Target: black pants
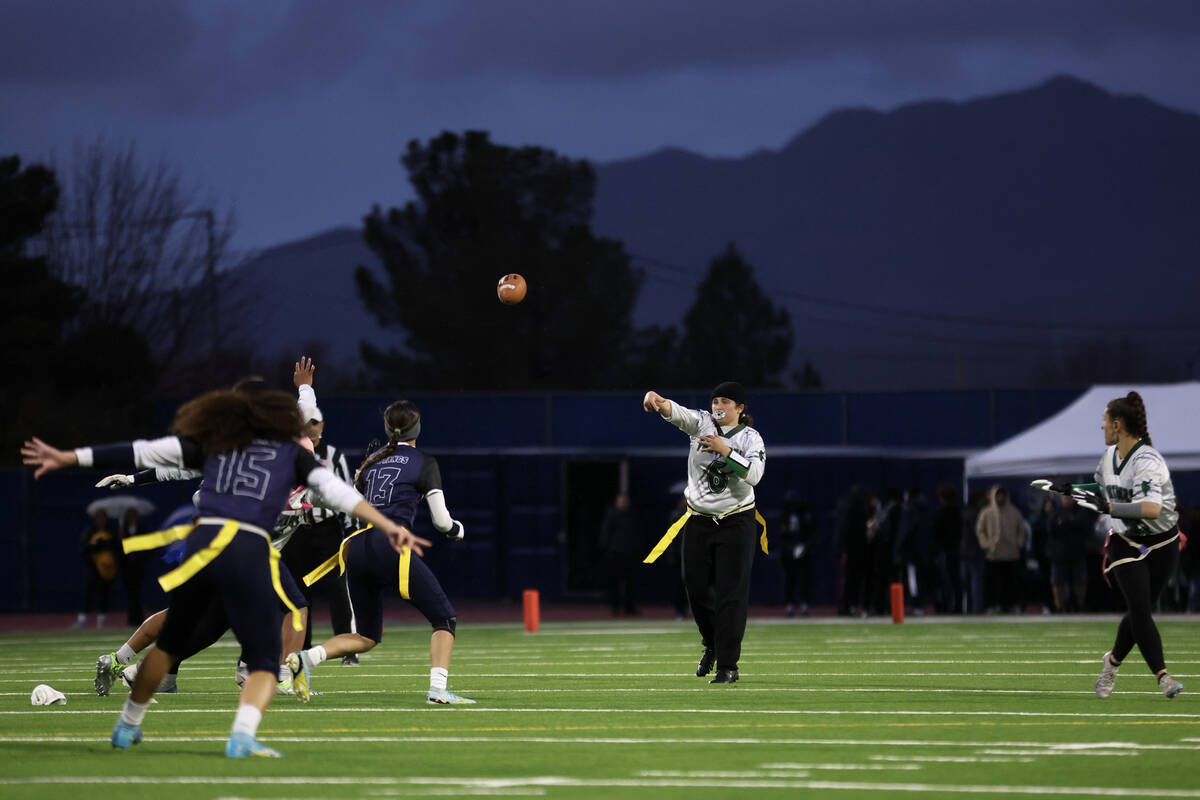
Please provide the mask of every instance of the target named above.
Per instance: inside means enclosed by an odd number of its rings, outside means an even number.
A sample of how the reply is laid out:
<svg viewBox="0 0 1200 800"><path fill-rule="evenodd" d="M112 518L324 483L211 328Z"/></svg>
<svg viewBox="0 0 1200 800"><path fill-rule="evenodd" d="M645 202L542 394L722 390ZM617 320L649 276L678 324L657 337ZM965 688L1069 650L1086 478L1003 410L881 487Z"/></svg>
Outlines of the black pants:
<svg viewBox="0 0 1200 800"><path fill-rule="evenodd" d="M610 554L604 559L608 581L608 597L613 614L638 614L638 579L641 562L637 555Z"/></svg>
<svg viewBox="0 0 1200 800"><path fill-rule="evenodd" d="M1126 601L1127 611L1120 622L1112 651L1114 660L1123 661L1136 643L1151 671L1157 673L1165 668L1161 636L1152 617L1152 613L1162 592L1174 574L1179 561L1179 547L1176 541L1149 552L1144 559L1114 566L1108 573L1116 582ZM1110 559L1114 561L1137 553L1114 534L1110 540ZM1175 535L1174 531L1166 535L1159 535L1158 539ZM1139 540L1152 545L1155 540Z"/></svg>
<svg viewBox="0 0 1200 800"><path fill-rule="evenodd" d="M691 516L684 527L682 557L684 579L692 612L705 647L715 650L718 669L733 669L737 667L747 617L750 576L758 530L753 509L727 517L720 521L697 515Z"/></svg>
<svg viewBox="0 0 1200 800"><path fill-rule="evenodd" d="M109 606L109 596L113 580L102 577L96 567L88 562L85 566L84 575L84 599L83 610L85 614L95 610L102 614L106 614Z"/></svg>
<svg viewBox="0 0 1200 800"><path fill-rule="evenodd" d="M141 552L124 556L121 563L121 578L127 594L127 607L126 612L128 625L137 628L145 618L141 597L145 571L145 557Z"/></svg>
<svg viewBox="0 0 1200 800"><path fill-rule="evenodd" d="M810 599L810 574L808 553L799 558L792 558L789 553L782 555L780 563L782 567L784 599L787 605L793 605L797 598L797 589L799 593L799 601L806 606Z"/></svg>
<svg viewBox="0 0 1200 800"><path fill-rule="evenodd" d="M284 562L295 578L310 608L304 643L306 649L312 646L312 615L314 610L312 599L317 589L322 592L329 606L334 635L351 632L351 610L344 575L339 575L336 568L311 587L304 585L303 576L337 552L342 542L344 531L339 517L334 517L313 525L304 525L299 527L285 546L281 554Z"/></svg>

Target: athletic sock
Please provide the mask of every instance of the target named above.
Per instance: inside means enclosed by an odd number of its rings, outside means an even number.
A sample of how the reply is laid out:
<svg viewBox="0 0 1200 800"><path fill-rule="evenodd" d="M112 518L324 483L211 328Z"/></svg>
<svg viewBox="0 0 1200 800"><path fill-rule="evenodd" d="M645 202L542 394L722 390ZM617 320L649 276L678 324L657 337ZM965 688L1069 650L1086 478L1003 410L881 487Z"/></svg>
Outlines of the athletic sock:
<svg viewBox="0 0 1200 800"><path fill-rule="evenodd" d="M434 667L430 669L430 690L436 690L443 691L447 688L448 678L448 669Z"/></svg>
<svg viewBox="0 0 1200 800"><path fill-rule="evenodd" d="M126 698L121 714L121 721L132 726L139 726L143 720L150 703L136 703L130 696Z"/></svg>
<svg viewBox="0 0 1200 800"><path fill-rule="evenodd" d="M116 653L116 659L119 664L124 665L128 664L132 658L137 654L127 643L121 646Z"/></svg>
<svg viewBox="0 0 1200 800"><path fill-rule="evenodd" d="M245 733L251 737L255 737L259 725L262 719L263 714L260 710L253 706L248 704L242 704L238 707L232 729L232 734Z"/></svg>
<svg viewBox="0 0 1200 800"><path fill-rule="evenodd" d="M307 651L310 663L314 666L318 665L324 661L327 660L328 656L324 647L318 644Z"/></svg>
<svg viewBox="0 0 1200 800"><path fill-rule="evenodd" d="M279 665L278 674L278 679L280 682L291 679L292 675L290 668L285 664Z"/></svg>

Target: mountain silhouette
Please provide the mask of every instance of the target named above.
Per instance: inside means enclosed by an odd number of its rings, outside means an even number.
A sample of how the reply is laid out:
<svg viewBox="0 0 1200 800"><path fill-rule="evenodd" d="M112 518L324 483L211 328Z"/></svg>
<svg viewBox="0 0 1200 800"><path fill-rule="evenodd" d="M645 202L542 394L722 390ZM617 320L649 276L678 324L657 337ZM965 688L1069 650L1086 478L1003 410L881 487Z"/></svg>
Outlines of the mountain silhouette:
<svg viewBox="0 0 1200 800"><path fill-rule="evenodd" d="M1089 342L1111 338L1104 328L1138 337L1138 326L1160 325L1156 346L1172 336L1186 349L1164 360L1195 362L1199 329L1192 311L1200 278L1197 236L1200 231L1200 116L1172 110L1141 97L1116 96L1074 77L1055 77L1032 89L962 102L920 102L888 112L852 108L831 113L777 151L761 151L740 159L712 159L672 149L599 167L593 226L597 233L622 240L649 276L639 310L671 323L690 305L693 287L712 259L732 240L746 255L760 283L791 310L797 333L797 357L809 357L833 384L866 388L1009 384L1027 381L1035 359L1049 353L1065 360Z"/></svg>
<svg viewBox="0 0 1200 800"><path fill-rule="evenodd" d="M359 365L359 341L365 339L390 341L401 334L384 330L366 310L358 296L353 277L356 267L361 264L382 273L380 260L366 244L359 229L335 228L305 239L266 249L236 268L236 291L249 307L255 309L251 346L261 357L289 354L294 358L313 341L324 342L323 356L351 371Z"/></svg>
<svg viewBox="0 0 1200 800"><path fill-rule="evenodd" d="M763 288L790 311L796 331L795 363L810 359L832 389L925 389L1089 382L1104 369L1127 365L1121 380L1171 380L1193 375L1200 360L1200 323L1193 312L1200 288L1200 116L1164 107L1143 97L1115 95L1076 78L1059 76L1027 90L959 102L923 101L885 112L858 108L834 111L777 150L760 150L741 158L709 158L674 148L598 166L593 228L597 234L621 240L648 277L637 307L637 323L678 324L710 262L732 241L745 254ZM266 251L242 268L254 295L282 297L277 319L263 326L263 353L327 335L332 356L355 360L361 338L399 344L400 332L384 332L362 307L352 282L355 265L379 266L357 230L340 229Z"/></svg>

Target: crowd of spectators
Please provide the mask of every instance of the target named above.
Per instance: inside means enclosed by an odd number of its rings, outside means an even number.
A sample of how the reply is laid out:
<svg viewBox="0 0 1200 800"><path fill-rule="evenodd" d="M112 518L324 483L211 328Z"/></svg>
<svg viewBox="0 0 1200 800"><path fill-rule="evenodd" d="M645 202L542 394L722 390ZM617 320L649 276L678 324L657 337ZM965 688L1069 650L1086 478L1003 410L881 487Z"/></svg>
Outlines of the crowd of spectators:
<svg viewBox="0 0 1200 800"><path fill-rule="evenodd" d="M890 585L902 584L908 613L968 614L1101 612L1117 609L1122 601L1105 583L1101 571L1107 519L1078 507L1069 497L1039 492L1015 499L1003 485L972 491L964 503L960 486L944 483L930 501L921 488L873 490L854 485L840 501L834 515L838 613L857 616L890 615ZM1200 611L1200 561L1194 553L1198 544L1183 549L1179 572L1161 600L1162 611ZM1200 524L1200 509L1182 509L1181 528L1185 534Z"/></svg>

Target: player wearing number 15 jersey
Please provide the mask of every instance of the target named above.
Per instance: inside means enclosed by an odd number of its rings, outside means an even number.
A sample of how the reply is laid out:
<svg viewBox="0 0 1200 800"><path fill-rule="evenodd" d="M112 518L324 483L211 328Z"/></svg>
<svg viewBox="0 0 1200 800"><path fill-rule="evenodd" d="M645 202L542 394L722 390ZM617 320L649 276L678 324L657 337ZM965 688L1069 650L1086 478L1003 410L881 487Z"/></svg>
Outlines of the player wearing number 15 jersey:
<svg viewBox="0 0 1200 800"><path fill-rule="evenodd" d="M357 632L336 635L321 645L289 655L288 661L293 671L293 686L299 699L306 701L312 668L327 659L370 650L381 641L383 633L383 590L393 588L427 618L433 628L430 646L430 682L426 702L441 705L469 704L475 702L447 691L449 665L455 638L456 613L435 576L422 559L413 557L411 552L398 553L386 546L386 540L377 530L363 529L344 540L339 554L303 578L309 585L343 563ZM393 402L383 414L388 443L370 454L359 468L355 483L369 503L392 521L410 527L421 499L428 503L434 527L448 539L459 540L463 538L463 525L449 516L444 499L440 471L435 459L414 446L420 431L420 411L408 400Z"/></svg>
<svg viewBox="0 0 1200 800"><path fill-rule="evenodd" d="M227 757L280 756L256 740L257 727L276 690L276 673L281 647L279 602L290 605L279 579L277 553L269 547L269 532L294 485L306 484L324 504L367 520L384 529L394 548L419 547L422 541L374 510L355 489L339 480L296 443L303 425L294 399L282 392L211 391L179 408L173 426L176 436L63 451L33 438L22 447L23 463L36 467L35 479L52 470L73 466L168 467L202 470L204 476L195 523L180 529L126 540L126 548L140 540L156 541L186 536L183 563L159 579L170 598L166 619L155 646L145 658L110 741L121 750L142 741L141 723L154 693L176 654L184 653L192 631L216 601L242 647L250 672L243 688L226 753Z"/></svg>

